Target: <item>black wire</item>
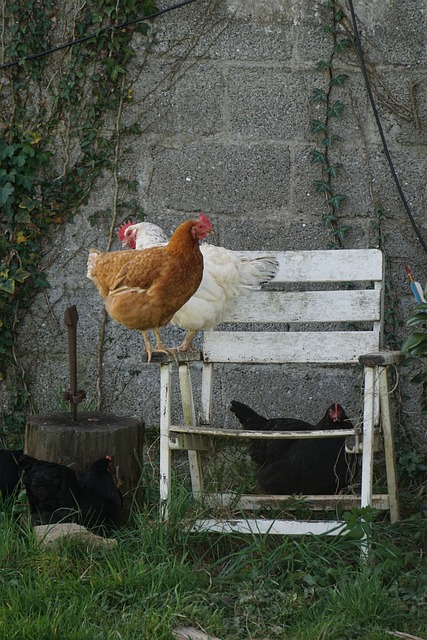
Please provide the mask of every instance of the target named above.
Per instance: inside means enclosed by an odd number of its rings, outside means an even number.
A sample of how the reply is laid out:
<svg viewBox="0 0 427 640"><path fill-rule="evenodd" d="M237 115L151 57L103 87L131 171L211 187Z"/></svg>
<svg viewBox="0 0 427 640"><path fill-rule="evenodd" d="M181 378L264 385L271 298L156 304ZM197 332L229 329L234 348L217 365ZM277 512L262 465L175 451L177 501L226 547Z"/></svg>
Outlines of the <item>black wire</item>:
<svg viewBox="0 0 427 640"><path fill-rule="evenodd" d="M0 70L22 63L24 61L30 61L38 58L92 39L97 37L102 34L121 29L128 26L136 24L143 21L155 18L165 13L195 2L198 0L185 0L182 2L165 8L154 13L119 24L104 28L90 34L77 39L38 53L23 57L23 58L0 65Z"/></svg>
<svg viewBox="0 0 427 640"><path fill-rule="evenodd" d="M427 253L427 246L415 221L410 208L403 191L398 177L395 170L392 159L390 155L379 115L374 99L368 76L359 34L356 17L352 0L348 0L351 14L357 51L369 98L374 114L386 157L395 183L399 194L403 204L412 226L425 252Z"/></svg>

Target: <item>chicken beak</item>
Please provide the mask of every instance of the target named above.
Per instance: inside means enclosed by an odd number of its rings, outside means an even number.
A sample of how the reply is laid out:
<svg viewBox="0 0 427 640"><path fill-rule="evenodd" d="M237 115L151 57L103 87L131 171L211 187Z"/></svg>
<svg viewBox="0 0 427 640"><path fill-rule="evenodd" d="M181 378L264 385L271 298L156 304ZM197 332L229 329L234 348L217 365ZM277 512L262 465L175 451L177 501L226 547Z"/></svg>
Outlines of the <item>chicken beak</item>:
<svg viewBox="0 0 427 640"><path fill-rule="evenodd" d="M206 239L208 235L212 235L213 239L214 237L214 243L215 241L215 232L213 228L211 227L205 231L205 234L203 240L205 240Z"/></svg>

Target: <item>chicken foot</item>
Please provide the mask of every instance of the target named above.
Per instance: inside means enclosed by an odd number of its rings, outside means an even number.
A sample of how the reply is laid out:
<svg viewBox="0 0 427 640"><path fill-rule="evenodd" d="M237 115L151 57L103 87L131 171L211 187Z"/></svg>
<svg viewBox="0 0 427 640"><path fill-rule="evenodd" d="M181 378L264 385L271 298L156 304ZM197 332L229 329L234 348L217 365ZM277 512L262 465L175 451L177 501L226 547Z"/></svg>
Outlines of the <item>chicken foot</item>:
<svg viewBox="0 0 427 640"><path fill-rule="evenodd" d="M197 332L196 330L188 330L181 345L175 348L175 351L180 352L184 352L188 351L195 350L195 347L193 343L193 340Z"/></svg>
<svg viewBox="0 0 427 640"><path fill-rule="evenodd" d="M156 339L156 344L154 348L152 345L147 331L141 331L143 337L145 348L148 357L148 361L150 364L152 357L152 353L163 353L167 355L171 355L176 362L177 360L175 350L171 348L166 347L163 343L158 329L154 327L152 330Z"/></svg>

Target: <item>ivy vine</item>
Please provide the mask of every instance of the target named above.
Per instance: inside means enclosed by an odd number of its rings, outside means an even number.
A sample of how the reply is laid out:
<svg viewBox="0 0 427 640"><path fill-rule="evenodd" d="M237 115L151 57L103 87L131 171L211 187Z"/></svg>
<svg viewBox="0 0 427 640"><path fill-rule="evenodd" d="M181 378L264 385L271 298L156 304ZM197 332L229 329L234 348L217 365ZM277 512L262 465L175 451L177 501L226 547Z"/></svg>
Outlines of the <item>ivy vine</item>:
<svg viewBox="0 0 427 640"><path fill-rule="evenodd" d="M135 31L144 34L147 50L154 40L146 23L141 22L131 28L102 32L102 28L127 21L153 12L155 7L151 0L97 0L80 5L73 16L67 15L70 40L100 29L99 37L63 51L53 63L50 56L43 56L30 62L22 62L24 57L57 44L58 38L63 39L65 26L58 27L62 15L59 5L49 0L29 0L25 3L3 0L1 5L3 30L0 57L2 63L19 59L20 63L3 71L1 103L0 182L0 363L0 382L7 391L9 407L3 415L2 434L19 432L28 411L32 409L28 378L18 361L15 351L15 340L18 326L37 293L49 285L42 266L43 246L50 238L56 227L72 219L82 204L86 203L98 178L106 172L113 174L117 167L119 139L124 133L117 115L133 97L126 83L127 66L134 54L131 42ZM116 213L121 203L115 200ZM117 126L111 126L111 118L115 119Z"/></svg>
<svg viewBox="0 0 427 640"><path fill-rule="evenodd" d="M351 230L351 226L339 224L339 212L346 199L347 195L337 192L334 182L340 171L341 165L333 159L333 151L340 139L334 131L333 122L341 117L345 108L345 103L336 96L340 89L344 86L349 76L337 70L335 63L337 56L347 52L352 45L351 39L347 36L342 24L344 14L341 8L335 0L327 0L324 4L327 11L328 21L324 28L325 33L330 34L332 41L332 49L328 58L317 61L316 70L324 74L326 78L326 86L316 87L312 95L312 103L321 107L323 112L321 117L313 118L311 122L311 131L319 140L319 146L311 152L311 162L319 168L320 177L314 181L315 191L324 198L326 208L322 216L323 225L330 230L330 240L327 248L341 248L347 233Z"/></svg>

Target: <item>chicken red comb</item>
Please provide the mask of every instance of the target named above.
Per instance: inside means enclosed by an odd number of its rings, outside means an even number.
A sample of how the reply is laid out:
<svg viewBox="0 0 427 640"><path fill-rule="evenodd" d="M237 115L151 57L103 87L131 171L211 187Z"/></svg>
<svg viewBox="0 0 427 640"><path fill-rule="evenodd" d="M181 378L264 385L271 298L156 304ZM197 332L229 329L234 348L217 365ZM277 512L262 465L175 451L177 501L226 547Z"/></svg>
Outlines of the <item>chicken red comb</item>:
<svg viewBox="0 0 427 640"><path fill-rule="evenodd" d="M125 240L125 232L127 228L135 223L131 221L129 221L127 222L122 224L119 228L117 232L119 240L122 242Z"/></svg>
<svg viewBox="0 0 427 640"><path fill-rule="evenodd" d="M330 407L329 412L330 417L334 422L338 422L342 421L343 417L343 410L339 403L336 402Z"/></svg>
<svg viewBox="0 0 427 640"><path fill-rule="evenodd" d="M107 455L104 457L111 462L112 460L111 456Z"/></svg>
<svg viewBox="0 0 427 640"><path fill-rule="evenodd" d="M211 222L210 222L209 218L202 213L200 213L199 216L200 221L209 228L212 228Z"/></svg>

